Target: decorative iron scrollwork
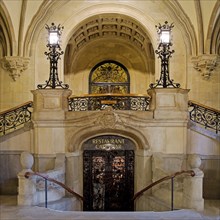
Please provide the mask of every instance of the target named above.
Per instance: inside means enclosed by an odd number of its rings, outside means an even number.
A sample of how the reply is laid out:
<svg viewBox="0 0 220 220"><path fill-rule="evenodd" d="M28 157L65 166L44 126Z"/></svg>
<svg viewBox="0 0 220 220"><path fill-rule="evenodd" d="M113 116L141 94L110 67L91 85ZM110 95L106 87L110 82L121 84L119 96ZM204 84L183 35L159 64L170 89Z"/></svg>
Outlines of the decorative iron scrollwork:
<svg viewBox="0 0 220 220"><path fill-rule="evenodd" d="M28 109L33 107L33 103L32 102L28 102L23 105L13 109L12 110L1 113L0 118L0 135L4 135L12 130L14 130L18 128L22 125L26 123L31 121L31 115L32 113L30 109Z"/></svg>
<svg viewBox="0 0 220 220"><path fill-rule="evenodd" d="M69 110L72 111L89 111L100 110L104 109L108 106L110 106L115 110L123 110L144 111L148 111L149 109L150 97L146 96L134 96L128 95L130 96L120 95L113 95L115 94L109 95L103 95L105 94L97 96L97 95L92 96L90 95L86 97L71 97L69 100Z"/></svg>
<svg viewBox="0 0 220 220"><path fill-rule="evenodd" d="M107 60L109 61L104 61L100 63L99 63L91 70L89 80L89 93L92 94L117 93L118 94L126 94L130 92L130 77L128 71L125 66L122 65L122 64L115 61Z"/></svg>
<svg viewBox="0 0 220 220"><path fill-rule="evenodd" d="M83 157L83 169L84 175L83 179L84 186L83 190L84 198L84 204L83 206L85 211L133 211L133 202L132 200L134 192L134 143L128 139L119 136L103 135L87 140L83 145L84 152Z"/></svg>
<svg viewBox="0 0 220 220"><path fill-rule="evenodd" d="M205 107L190 101L189 103L189 107L192 107L192 110L189 111L190 120L203 126L207 129L208 128L214 130L215 130L216 134L220 131L220 112L210 108Z"/></svg>

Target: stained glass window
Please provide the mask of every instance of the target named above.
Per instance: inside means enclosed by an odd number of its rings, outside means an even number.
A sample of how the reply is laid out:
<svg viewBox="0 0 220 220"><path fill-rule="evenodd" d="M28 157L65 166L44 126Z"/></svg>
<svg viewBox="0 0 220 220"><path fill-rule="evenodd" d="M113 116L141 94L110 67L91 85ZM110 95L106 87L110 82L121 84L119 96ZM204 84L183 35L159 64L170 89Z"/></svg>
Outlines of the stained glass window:
<svg viewBox="0 0 220 220"><path fill-rule="evenodd" d="M114 93L122 94L126 94L130 93L130 79L128 71L125 66L124 66L118 62L114 61L106 61L99 63L91 70L89 80L89 93L92 94Z"/></svg>

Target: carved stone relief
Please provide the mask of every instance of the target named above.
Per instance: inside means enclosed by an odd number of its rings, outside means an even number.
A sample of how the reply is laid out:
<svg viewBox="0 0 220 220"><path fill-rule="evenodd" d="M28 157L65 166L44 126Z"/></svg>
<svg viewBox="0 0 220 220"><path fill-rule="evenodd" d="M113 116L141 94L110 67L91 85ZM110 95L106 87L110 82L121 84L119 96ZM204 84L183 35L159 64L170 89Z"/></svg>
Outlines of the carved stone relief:
<svg viewBox="0 0 220 220"><path fill-rule="evenodd" d="M13 56L6 56L1 60L3 69L4 69L10 72L9 75L9 77L10 75L15 82L17 78L21 76L19 75L25 70L29 67L28 66L30 59L25 57Z"/></svg>
<svg viewBox="0 0 220 220"><path fill-rule="evenodd" d="M109 128L113 129L115 128L117 124L122 124L122 122L117 114L113 112L113 111L112 107L106 107L104 111L103 109L103 113L102 116L98 118L97 124L101 126L103 128Z"/></svg>
<svg viewBox="0 0 220 220"><path fill-rule="evenodd" d="M194 68L200 72L201 72L201 76L206 80L210 79L210 78L216 67L220 56L211 54L207 55L205 54L200 56L194 57L193 56L192 61L194 65Z"/></svg>

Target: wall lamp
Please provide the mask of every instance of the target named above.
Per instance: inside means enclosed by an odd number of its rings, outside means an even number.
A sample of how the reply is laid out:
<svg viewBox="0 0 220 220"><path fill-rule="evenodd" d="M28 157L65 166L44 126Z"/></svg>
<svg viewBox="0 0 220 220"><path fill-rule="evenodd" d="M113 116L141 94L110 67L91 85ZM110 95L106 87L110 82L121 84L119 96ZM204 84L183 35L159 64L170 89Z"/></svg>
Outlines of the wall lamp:
<svg viewBox="0 0 220 220"><path fill-rule="evenodd" d="M50 52L45 52L45 54L50 61L50 71L49 80L45 80L46 84L40 84L36 87L39 89L43 89L50 88L55 89L58 87L60 87L64 89L68 89L69 87L69 85L67 84L63 84L62 81L59 81L58 72L58 59L59 61L61 54L62 56L64 52L62 50L60 46L60 38L64 27L59 24L57 27L53 22L50 27L46 24L45 28L47 29L48 33L48 42L46 46L48 47L49 51Z"/></svg>
<svg viewBox="0 0 220 220"><path fill-rule="evenodd" d="M159 39L159 44L157 50L155 50L155 52L161 60L161 70L160 79L155 81L157 82L156 83L152 83L148 86L151 88L169 88L167 87L179 88L181 84L177 83L173 83L174 79L170 79L169 72L169 59L175 51L174 50L170 50L170 48L172 45L172 36L171 34L173 26L174 28L173 22L170 26L166 20L163 26L161 24L154 26L156 27Z"/></svg>

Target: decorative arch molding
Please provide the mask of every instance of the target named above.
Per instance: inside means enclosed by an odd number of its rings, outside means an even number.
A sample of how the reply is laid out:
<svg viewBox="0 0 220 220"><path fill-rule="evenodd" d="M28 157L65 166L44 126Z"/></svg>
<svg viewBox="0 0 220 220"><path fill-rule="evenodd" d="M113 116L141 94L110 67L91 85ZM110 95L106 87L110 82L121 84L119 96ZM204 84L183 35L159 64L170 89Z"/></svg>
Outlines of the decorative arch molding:
<svg viewBox="0 0 220 220"><path fill-rule="evenodd" d="M163 1L157 2L156 0L156 3L160 4L164 4L168 10L169 15L173 18L174 23L178 24L178 28L180 29L182 34L184 37L186 46L188 53L194 56L198 54L197 41L196 34L193 26L191 22L179 3L177 2L179 1Z"/></svg>
<svg viewBox="0 0 220 220"><path fill-rule="evenodd" d="M205 44L205 53L208 54L216 54L220 55L220 1L216 1L216 3L211 16L208 27L207 36Z"/></svg>
<svg viewBox="0 0 220 220"><path fill-rule="evenodd" d="M48 20L53 14L55 10L68 2L68 0L64 0L60 1L43 1L43 2L40 7L36 14L31 21L26 33L24 41L23 52L24 56L28 56L27 57L31 56L38 36L39 36L40 32L45 25Z"/></svg>
<svg viewBox="0 0 220 220"><path fill-rule="evenodd" d="M11 19L8 11L3 1L0 1L0 12L1 10L0 17L0 43L5 45L3 48L3 56L10 56L17 55L17 51L16 44L15 35Z"/></svg>
<svg viewBox="0 0 220 220"><path fill-rule="evenodd" d="M137 150L138 149L144 149L146 150L150 148L145 136L140 132L136 129L132 128L120 129L108 129L110 128L105 129L98 127L89 126L79 130L78 132L74 134L70 140L69 145L68 151L71 152L77 151L81 150L83 143L88 140L95 137L105 135L114 135L123 137L131 140L135 145Z"/></svg>
<svg viewBox="0 0 220 220"><path fill-rule="evenodd" d="M118 13L129 16L132 19L139 21L145 29L155 49L157 44L157 40L155 28L155 20L151 17L145 13L136 8L129 5L123 5L123 8L119 7L120 3L101 3L98 8L96 4L88 7L84 7L81 11L79 11L71 16L77 17L76 16L80 19L74 19L68 18L62 25L67 27L65 32L63 34L63 45L66 49L67 44L74 33L76 26L83 20L95 15L106 13ZM65 4L69 2L68 0L61 1L44 1L30 24L25 37L24 52L24 56L29 56L34 46L38 36L44 25L55 12L56 8L60 8ZM177 25L181 30L182 35L185 36L185 43L190 54L195 54L197 51L195 32L192 25L186 15L183 11L180 5L175 1L163 1L159 4L165 4L165 6L168 10L169 14L179 25ZM158 4L157 1L153 3Z"/></svg>
<svg viewBox="0 0 220 220"><path fill-rule="evenodd" d="M195 6L196 10L197 14L196 12L197 17L198 29L198 33L201 33L198 36L198 52L199 54L203 54L204 52L204 36L203 23L202 14L200 1L194 1Z"/></svg>
<svg viewBox="0 0 220 220"><path fill-rule="evenodd" d="M138 149L149 149L150 147L147 139L143 133L135 125L139 122L134 121L134 126L129 125L124 122L125 119L120 115L113 111L112 107L106 107L105 109L97 114L92 115L88 118L86 117L81 119L81 128L75 133L70 135L68 146L69 152L73 152L81 149L83 143L87 140L93 137L103 135L119 135L123 137L127 138L133 141ZM134 119L130 117L129 121L133 121ZM73 123L77 125L77 122Z"/></svg>

